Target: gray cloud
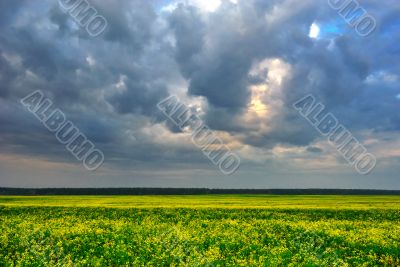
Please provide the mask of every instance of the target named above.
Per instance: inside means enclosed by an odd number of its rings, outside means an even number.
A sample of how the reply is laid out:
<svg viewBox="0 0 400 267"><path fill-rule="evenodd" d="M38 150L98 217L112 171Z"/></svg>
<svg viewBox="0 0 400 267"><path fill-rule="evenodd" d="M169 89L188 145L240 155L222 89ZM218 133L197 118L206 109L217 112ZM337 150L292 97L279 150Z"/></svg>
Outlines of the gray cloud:
<svg viewBox="0 0 400 267"><path fill-rule="evenodd" d="M167 11L160 9L168 3L158 1L120 0L118 4L100 0L90 1L108 21L107 31L94 39L59 8L57 1L0 1L0 153L51 161L74 163L73 159L46 129L19 105L20 98L39 88L106 154L106 169L115 172L136 168L141 170L140 175L156 178L156 172L165 170L184 173L189 176L193 169L215 174L205 158L182 134L156 107L157 102L178 91L190 101L204 100L202 119L213 130L230 137L236 149L261 149L265 156L265 166L259 161L258 154L245 154L244 166L237 176L246 178L250 172L255 176L254 185L260 185L264 168L273 169L275 177L279 177L279 170L291 162L292 158L284 156L275 159L270 152L275 148L281 146L306 148L303 156L307 159L310 153L323 156L328 152L315 145L322 137L291 107L294 102L310 92L360 139L378 139L387 135L395 142L400 129L399 101L396 97L400 92L399 46L400 8L395 0L382 2L370 0L361 3L379 22L377 31L369 38L361 38L326 3L313 1L266 1L256 0L232 2L226 0L213 12L207 12L193 4L179 4L175 10ZM258 74L251 74L252 66L266 59L278 59L291 67L280 85L273 89L269 74L273 72L271 65ZM269 91L261 100L270 110L260 118L254 119L246 117L252 100L251 86L267 86ZM308 36L312 22L320 26L320 37L312 39ZM394 173L395 160L387 158L389 167L379 173ZM236 184L243 184L238 177ZM390 178L387 184L395 184Z"/></svg>

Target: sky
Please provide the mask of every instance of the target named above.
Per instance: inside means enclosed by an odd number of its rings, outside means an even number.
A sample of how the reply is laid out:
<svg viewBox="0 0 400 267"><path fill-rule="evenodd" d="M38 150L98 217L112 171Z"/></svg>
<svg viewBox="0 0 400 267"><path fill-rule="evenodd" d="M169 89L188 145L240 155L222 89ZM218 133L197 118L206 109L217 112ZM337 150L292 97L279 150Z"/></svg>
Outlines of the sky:
<svg viewBox="0 0 400 267"><path fill-rule="evenodd" d="M107 22L106 30L97 36L92 36L55 0L0 0L0 187L198 187L221 188L337 188L400 189L400 2L396 0L360 0L359 4L376 22L376 29L367 36L361 36L326 0L173 0L169 1L115 0L87 0ZM94 171L87 170L45 126L21 103L21 99L39 89L104 155L104 163ZM363 176L343 158L338 149L294 108L292 104L310 94L329 111L377 160L375 169ZM179 129L156 105L169 96L175 96L191 110L241 161L239 168L232 175L224 175L191 140L192 131Z"/></svg>

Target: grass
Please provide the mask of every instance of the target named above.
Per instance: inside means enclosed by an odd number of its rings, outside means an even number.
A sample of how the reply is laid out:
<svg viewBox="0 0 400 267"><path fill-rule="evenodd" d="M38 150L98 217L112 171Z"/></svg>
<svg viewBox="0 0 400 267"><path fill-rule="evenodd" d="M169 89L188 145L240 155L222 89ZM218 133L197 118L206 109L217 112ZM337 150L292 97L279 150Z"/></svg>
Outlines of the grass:
<svg viewBox="0 0 400 267"><path fill-rule="evenodd" d="M0 197L0 266L189 266L400 266L400 196L288 196L266 195L203 195L198 196L54 196L24 197L8 196Z"/></svg>
<svg viewBox="0 0 400 267"><path fill-rule="evenodd" d="M0 206L15 207L33 207L37 206L44 207L88 207L131 208L226 208L234 209L239 208L249 208L272 209L282 208L307 209L369 209L373 208L378 209L400 209L400 196L353 196L309 195L235 195L195 195L183 196L170 195L166 196L0 196Z"/></svg>

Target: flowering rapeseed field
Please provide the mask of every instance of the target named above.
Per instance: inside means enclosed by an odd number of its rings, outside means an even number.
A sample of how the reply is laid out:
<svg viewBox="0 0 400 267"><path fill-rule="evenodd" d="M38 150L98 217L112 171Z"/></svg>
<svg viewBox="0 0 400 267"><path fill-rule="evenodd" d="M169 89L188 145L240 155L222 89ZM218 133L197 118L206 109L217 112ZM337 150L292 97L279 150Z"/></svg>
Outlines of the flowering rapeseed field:
<svg viewBox="0 0 400 267"><path fill-rule="evenodd" d="M214 196L60 196L38 197L0 197L0 266L400 266L400 197L364 196L232 196Z"/></svg>

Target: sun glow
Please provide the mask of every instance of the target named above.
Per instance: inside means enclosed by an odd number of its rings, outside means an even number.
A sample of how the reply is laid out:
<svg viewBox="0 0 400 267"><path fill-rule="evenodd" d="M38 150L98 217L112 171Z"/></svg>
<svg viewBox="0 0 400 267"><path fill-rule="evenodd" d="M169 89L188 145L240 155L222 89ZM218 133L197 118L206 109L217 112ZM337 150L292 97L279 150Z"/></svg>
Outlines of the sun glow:
<svg viewBox="0 0 400 267"><path fill-rule="evenodd" d="M265 85L256 85L258 86L254 86L250 87L251 93L251 98L249 106L249 111L254 113L258 116L263 116L267 115L268 108L266 104L264 103L263 99L265 96L267 92L267 86Z"/></svg>
<svg viewBox="0 0 400 267"><path fill-rule="evenodd" d="M312 38L318 38L320 31L320 29L318 25L314 23L312 23L310 27L309 33L309 37Z"/></svg>
<svg viewBox="0 0 400 267"><path fill-rule="evenodd" d="M276 58L266 59L260 62L254 64L250 72L250 75L258 77L263 77L261 78L265 80L262 83L250 86L251 98L249 102L248 108L248 112L259 117L264 117L271 113L271 109L270 104L266 103L272 98L279 98L280 92L284 77L289 73L290 67L289 65L280 59Z"/></svg>

